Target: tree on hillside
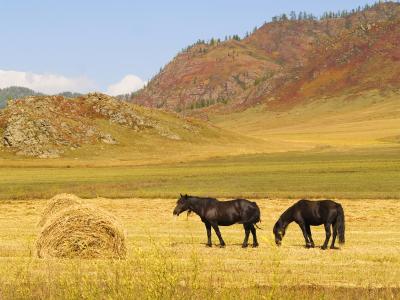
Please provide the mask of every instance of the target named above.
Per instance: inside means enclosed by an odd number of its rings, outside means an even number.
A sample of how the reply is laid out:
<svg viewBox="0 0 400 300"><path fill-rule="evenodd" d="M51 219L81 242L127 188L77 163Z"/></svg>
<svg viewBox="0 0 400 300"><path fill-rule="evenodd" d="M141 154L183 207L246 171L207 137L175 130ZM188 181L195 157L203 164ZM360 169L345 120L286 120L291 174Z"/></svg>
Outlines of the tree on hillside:
<svg viewBox="0 0 400 300"><path fill-rule="evenodd" d="M240 41L241 39L239 35L236 34L232 36L232 39L235 40Z"/></svg>

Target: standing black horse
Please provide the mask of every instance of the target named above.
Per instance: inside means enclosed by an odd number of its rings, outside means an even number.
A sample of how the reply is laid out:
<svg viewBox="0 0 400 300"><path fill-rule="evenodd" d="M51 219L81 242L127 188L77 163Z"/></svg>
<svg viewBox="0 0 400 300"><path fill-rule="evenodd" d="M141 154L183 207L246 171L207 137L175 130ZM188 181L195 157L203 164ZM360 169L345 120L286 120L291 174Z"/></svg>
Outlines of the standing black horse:
<svg viewBox="0 0 400 300"><path fill-rule="evenodd" d="M333 237L330 249L338 249L334 246L337 234L339 234L339 243L342 244L345 242L345 225L344 212L341 205L331 200L322 200L318 201L300 200L284 212L280 217L274 226L273 231L274 232L276 245L280 246L287 227L293 221L297 223L301 229L304 237L307 248L314 248L315 246L312 238L310 226L324 225L326 234L326 238L324 243L321 248L325 250L327 247L331 234L331 224L333 229Z"/></svg>
<svg viewBox="0 0 400 300"><path fill-rule="evenodd" d="M253 247L257 247L258 245L254 224L260 222L260 210L258 206L255 202L251 202L245 199L239 199L227 201L219 201L214 198L205 198L185 195L181 195L173 212L174 215L178 215L185 211L194 212L199 216L204 223L207 231L207 238L208 236L207 246L211 247L211 227L213 228L218 237L220 243L220 247L224 247L225 243L220 233L219 226L229 226L236 223L243 224L245 231L245 237L242 246L244 248L248 246L248 238L251 231L253 238Z"/></svg>

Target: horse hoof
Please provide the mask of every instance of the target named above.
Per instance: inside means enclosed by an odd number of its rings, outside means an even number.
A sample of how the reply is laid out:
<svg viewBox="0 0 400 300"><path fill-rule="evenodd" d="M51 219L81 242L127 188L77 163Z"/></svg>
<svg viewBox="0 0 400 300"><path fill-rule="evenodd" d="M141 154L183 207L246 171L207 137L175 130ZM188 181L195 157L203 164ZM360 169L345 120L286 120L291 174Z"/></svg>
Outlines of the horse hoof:
<svg viewBox="0 0 400 300"><path fill-rule="evenodd" d="M223 244L218 247L222 248L225 248L225 244Z"/></svg>
<svg viewBox="0 0 400 300"><path fill-rule="evenodd" d="M211 249L212 245L210 244L206 244L206 247L210 247Z"/></svg>
<svg viewBox="0 0 400 300"><path fill-rule="evenodd" d="M311 244L307 244L306 243L305 248L309 249L313 247L312 246Z"/></svg>
<svg viewBox="0 0 400 300"><path fill-rule="evenodd" d="M330 249L335 250L339 250L340 248L339 247L331 246Z"/></svg>
<svg viewBox="0 0 400 300"><path fill-rule="evenodd" d="M257 248L259 246L258 242L257 244L253 244L252 246L253 248Z"/></svg>
<svg viewBox="0 0 400 300"><path fill-rule="evenodd" d="M248 246L248 244L242 244L242 248L247 248Z"/></svg>
<svg viewBox="0 0 400 300"><path fill-rule="evenodd" d="M326 246L322 246L321 248L322 250L326 250L328 248Z"/></svg>

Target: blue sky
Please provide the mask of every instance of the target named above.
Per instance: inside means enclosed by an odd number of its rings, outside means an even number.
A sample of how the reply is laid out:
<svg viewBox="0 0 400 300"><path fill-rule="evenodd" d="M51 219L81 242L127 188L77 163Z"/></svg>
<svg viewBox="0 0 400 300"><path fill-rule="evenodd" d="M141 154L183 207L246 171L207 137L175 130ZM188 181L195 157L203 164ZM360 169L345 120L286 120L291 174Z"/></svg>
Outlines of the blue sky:
<svg viewBox="0 0 400 300"><path fill-rule="evenodd" d="M97 90L104 91L119 91L127 85L136 86L149 79L179 51L197 40L236 34L242 35L276 15L293 11L306 11L318 15L328 10L352 9L376 1L338 0L323 1L319 0L298 1L224 0L181 1L175 0L161 1L87 0L76 1L24 0L0 0L0 88L13 83L20 83L49 93L64 89L71 89L79 91ZM128 75L125 82L120 81Z"/></svg>

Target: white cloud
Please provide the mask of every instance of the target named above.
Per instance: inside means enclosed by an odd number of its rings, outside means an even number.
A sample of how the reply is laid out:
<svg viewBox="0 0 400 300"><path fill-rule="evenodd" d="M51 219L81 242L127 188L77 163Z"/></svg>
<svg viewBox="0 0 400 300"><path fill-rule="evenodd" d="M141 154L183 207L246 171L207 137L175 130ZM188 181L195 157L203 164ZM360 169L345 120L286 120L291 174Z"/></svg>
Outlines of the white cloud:
<svg viewBox="0 0 400 300"><path fill-rule="evenodd" d="M112 96L131 93L136 91L142 88L142 87L147 83L137 76L129 74L125 76L122 80L117 83L108 86L107 91L106 93Z"/></svg>
<svg viewBox="0 0 400 300"><path fill-rule="evenodd" d="M39 74L28 72L9 70L0 70L0 88L4 88L12 86L20 86L29 88L37 92L41 92L47 94L55 94L66 91L85 93L96 90L96 86L95 82L85 76L75 77L70 77L54 74ZM120 81L107 87L106 93L113 96L130 93L138 90L144 86L147 83L137 76L131 74L127 75Z"/></svg>
<svg viewBox="0 0 400 300"><path fill-rule="evenodd" d="M80 77L70 78L61 75L51 74L37 74L28 72L24 72L8 70L0 70L0 88L3 88L13 86L20 86L29 88L33 90L47 94L55 94L66 91L85 93L95 89L95 83L88 78L83 76Z"/></svg>

